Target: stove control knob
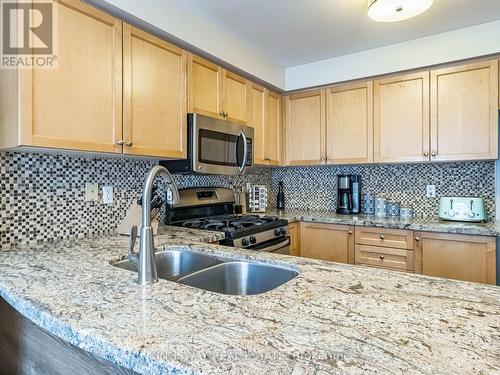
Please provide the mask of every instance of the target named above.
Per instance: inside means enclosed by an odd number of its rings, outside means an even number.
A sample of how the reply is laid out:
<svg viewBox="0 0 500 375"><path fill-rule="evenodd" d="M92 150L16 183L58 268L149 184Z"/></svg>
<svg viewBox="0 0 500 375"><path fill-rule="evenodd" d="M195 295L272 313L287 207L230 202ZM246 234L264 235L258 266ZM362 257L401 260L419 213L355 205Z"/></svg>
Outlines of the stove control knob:
<svg viewBox="0 0 500 375"><path fill-rule="evenodd" d="M275 236L280 236L281 234L280 235L280 230L279 229L275 229L274 232Z"/></svg>
<svg viewBox="0 0 500 375"><path fill-rule="evenodd" d="M255 236L251 236L249 239L251 244L255 244L257 241L257 240Z"/></svg>
<svg viewBox="0 0 500 375"><path fill-rule="evenodd" d="M286 232L286 228L281 228L280 231L281 236L282 235L286 235L287 231Z"/></svg>
<svg viewBox="0 0 500 375"><path fill-rule="evenodd" d="M243 238L245 239L242 239L242 245L245 246L245 247L249 245L249 242L247 238Z"/></svg>

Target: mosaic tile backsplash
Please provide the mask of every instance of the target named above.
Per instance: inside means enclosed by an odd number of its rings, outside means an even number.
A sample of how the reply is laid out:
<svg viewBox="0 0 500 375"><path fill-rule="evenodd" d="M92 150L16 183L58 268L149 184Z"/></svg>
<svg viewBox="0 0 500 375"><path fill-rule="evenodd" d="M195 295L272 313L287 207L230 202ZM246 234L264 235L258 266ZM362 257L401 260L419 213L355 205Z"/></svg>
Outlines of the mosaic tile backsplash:
<svg viewBox="0 0 500 375"><path fill-rule="evenodd" d="M276 197L278 184L280 180L284 181L286 201L286 207L294 209L327 210L336 210L337 174L357 174L361 176L362 193L370 193L384 196L386 199L398 201L404 206L413 207L414 215L418 217L437 218L439 197L444 196L484 196L488 218L495 219L495 162L461 162L457 163L377 165L349 166L287 167L273 169L271 188L269 200L274 204ZM427 184L436 186L436 198L426 198L426 192Z"/></svg>
<svg viewBox="0 0 500 375"><path fill-rule="evenodd" d="M91 234L104 234L113 232L129 206L140 194L145 174L156 162L151 160L113 157L19 153L0 153L0 250L13 245L79 237ZM495 162L471 162L471 163L387 165L336 167L331 166L319 167L253 168L247 175L231 176L174 175L179 187L202 186L237 187L247 183L268 185L269 189L269 207L273 208L276 200L278 181L284 180L287 209L332 210L336 209L336 175L346 173L362 175L363 191L383 194L389 199L394 199L413 206L416 213L432 217L437 215L437 199L425 198L425 184L435 184L437 196L450 195L479 195L485 197L489 218L495 218ZM112 185L114 189L114 202L110 205L84 201L84 182L99 183L99 195L103 185Z"/></svg>
<svg viewBox="0 0 500 375"><path fill-rule="evenodd" d="M143 181L147 172L156 162L150 160L113 157L19 153L0 153L0 249L8 248L12 245L73 238L91 234L104 234L113 232L134 200L141 194ZM251 176L175 176L179 187L202 185L207 186L213 185L229 187L244 185L247 181L253 183L268 183L271 175L269 170L259 169ZM85 182L99 183L100 202L85 202ZM102 204L102 188L105 184L113 186L114 194L113 204L108 205Z"/></svg>

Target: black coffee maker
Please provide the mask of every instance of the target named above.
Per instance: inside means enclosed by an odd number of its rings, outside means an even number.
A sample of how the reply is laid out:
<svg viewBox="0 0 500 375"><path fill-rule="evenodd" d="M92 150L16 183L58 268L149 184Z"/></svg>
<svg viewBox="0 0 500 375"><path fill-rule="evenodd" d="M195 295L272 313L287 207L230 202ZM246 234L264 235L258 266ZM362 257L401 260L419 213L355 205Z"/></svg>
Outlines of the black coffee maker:
<svg viewBox="0 0 500 375"><path fill-rule="evenodd" d="M359 214L361 211L360 203L361 193L361 177L358 175L337 175L337 208L336 212L339 214Z"/></svg>

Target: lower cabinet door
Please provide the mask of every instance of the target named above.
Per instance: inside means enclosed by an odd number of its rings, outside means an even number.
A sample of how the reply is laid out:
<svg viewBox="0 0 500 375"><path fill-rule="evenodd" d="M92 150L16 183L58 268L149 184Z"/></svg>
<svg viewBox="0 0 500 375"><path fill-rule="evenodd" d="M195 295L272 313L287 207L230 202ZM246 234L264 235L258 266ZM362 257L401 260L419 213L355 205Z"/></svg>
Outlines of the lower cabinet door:
<svg viewBox="0 0 500 375"><path fill-rule="evenodd" d="M289 223L290 243L290 255L296 256L300 256L300 245L299 232L299 228L298 223Z"/></svg>
<svg viewBox="0 0 500 375"><path fill-rule="evenodd" d="M423 233L415 233L416 250L416 272L431 276L436 276L460 280L492 284L496 283L496 240L494 237L463 235L455 235L435 233Z"/></svg>
<svg viewBox="0 0 500 375"><path fill-rule="evenodd" d="M354 263L354 242L353 227L346 225L308 223L301 223L300 232L300 250L301 256L316 259L345 263Z"/></svg>

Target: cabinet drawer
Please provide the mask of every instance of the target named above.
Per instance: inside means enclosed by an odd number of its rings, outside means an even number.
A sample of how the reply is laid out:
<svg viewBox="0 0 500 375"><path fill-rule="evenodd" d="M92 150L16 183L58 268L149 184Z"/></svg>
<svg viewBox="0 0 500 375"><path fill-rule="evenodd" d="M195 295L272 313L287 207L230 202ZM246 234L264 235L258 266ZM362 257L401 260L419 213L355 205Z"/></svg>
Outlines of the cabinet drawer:
<svg viewBox="0 0 500 375"><path fill-rule="evenodd" d="M410 271L414 271L414 252L409 250L397 249L364 245L355 245L355 264L360 264L400 270Z"/></svg>
<svg viewBox="0 0 500 375"><path fill-rule="evenodd" d="M413 250L413 232L406 230L391 229L379 228L357 227L355 231L355 243L362 245L367 245Z"/></svg>

